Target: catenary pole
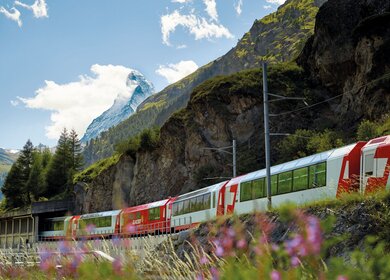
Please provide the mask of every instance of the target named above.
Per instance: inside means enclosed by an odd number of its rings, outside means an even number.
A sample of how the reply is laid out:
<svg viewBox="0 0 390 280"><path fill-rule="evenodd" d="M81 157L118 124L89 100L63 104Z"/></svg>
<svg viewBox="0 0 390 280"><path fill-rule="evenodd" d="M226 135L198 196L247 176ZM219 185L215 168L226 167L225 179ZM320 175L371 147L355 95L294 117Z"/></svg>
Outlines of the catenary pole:
<svg viewBox="0 0 390 280"><path fill-rule="evenodd" d="M265 61L263 64L263 93L264 115L264 128L265 144L266 166L266 181L267 191L268 209L270 210L272 207L271 188L270 159L270 142L269 119L269 110L268 106L269 106L268 94L267 71L267 64Z"/></svg>
<svg viewBox="0 0 390 280"><path fill-rule="evenodd" d="M233 150L233 154L232 152L233 156L233 178L235 178L237 174L236 169L236 164L237 166L236 161L236 140L233 140L232 146Z"/></svg>

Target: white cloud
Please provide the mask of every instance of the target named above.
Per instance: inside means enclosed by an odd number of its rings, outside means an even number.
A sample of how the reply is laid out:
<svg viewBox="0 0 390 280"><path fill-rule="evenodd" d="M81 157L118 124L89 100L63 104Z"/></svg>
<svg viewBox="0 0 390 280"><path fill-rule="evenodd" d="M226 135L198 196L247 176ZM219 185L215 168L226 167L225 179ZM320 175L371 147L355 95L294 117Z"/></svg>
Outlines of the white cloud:
<svg viewBox="0 0 390 280"><path fill-rule="evenodd" d="M171 45L169 39L171 33L175 31L178 26L181 26L187 29L191 34L195 36L195 40L207 38L209 39L214 37L217 38L225 37L228 38L233 38L233 36L227 28L220 24L212 23L208 22L205 18L195 16L193 12L188 15L182 15L179 11L175 10L173 13L165 15L161 17L161 28L163 43L169 46Z"/></svg>
<svg viewBox="0 0 390 280"><path fill-rule="evenodd" d="M162 65L159 66L159 69L156 70L156 73L166 78L169 83L173 83L179 80L192 73L198 69L198 65L193 61L189 60L190 61L180 61L180 62L176 64Z"/></svg>
<svg viewBox="0 0 390 280"><path fill-rule="evenodd" d="M270 9L272 9L272 6L270 5L264 5L263 8L267 10Z"/></svg>
<svg viewBox="0 0 390 280"><path fill-rule="evenodd" d="M46 136L51 139L57 139L61 131L65 127L70 129L74 128L79 135L83 135L88 125L104 111L111 107L114 101L118 96L129 97L132 90L126 84L127 76L132 70L123 66L103 65L94 64L91 68L92 76L83 75L79 77L78 81L72 82L65 84L58 84L53 81L45 81L45 85L36 91L36 95L31 98L24 98L18 97L28 108L41 109L52 111L51 116L51 124L46 127Z"/></svg>
<svg viewBox="0 0 390 280"><path fill-rule="evenodd" d="M0 7L0 13L4 14L7 18L12 20L16 22L20 28L22 26L22 22L20 18L21 14L15 7L11 8L10 11L6 10L4 7Z"/></svg>
<svg viewBox="0 0 390 280"><path fill-rule="evenodd" d="M217 22L218 22L218 16L216 4L216 0L203 0L204 4L206 5L206 9L205 10L210 17L211 17L211 19Z"/></svg>
<svg viewBox="0 0 390 280"><path fill-rule="evenodd" d="M19 101L17 100L11 100L10 102L12 106L18 106L19 105Z"/></svg>
<svg viewBox="0 0 390 280"><path fill-rule="evenodd" d="M286 0L266 0L266 2L273 4L281 5L285 3Z"/></svg>
<svg viewBox="0 0 390 280"><path fill-rule="evenodd" d="M242 11L243 0L238 0L235 6L234 7L236 11L237 14L240 15L241 15Z"/></svg>
<svg viewBox="0 0 390 280"><path fill-rule="evenodd" d="M33 5L28 5L19 1L15 1L15 5L17 5L30 10L33 12L35 18L49 17L48 16L47 6L45 0L36 0Z"/></svg>
<svg viewBox="0 0 390 280"><path fill-rule="evenodd" d="M179 49L183 49L187 48L187 45L183 44L181 45L179 45L175 48Z"/></svg>

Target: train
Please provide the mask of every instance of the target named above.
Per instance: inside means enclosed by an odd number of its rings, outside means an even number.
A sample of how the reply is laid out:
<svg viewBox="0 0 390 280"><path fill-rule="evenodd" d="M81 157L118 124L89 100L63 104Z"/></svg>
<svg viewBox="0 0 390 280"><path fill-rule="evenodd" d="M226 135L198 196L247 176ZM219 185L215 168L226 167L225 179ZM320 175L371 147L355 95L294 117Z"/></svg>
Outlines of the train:
<svg viewBox="0 0 390 280"><path fill-rule="evenodd" d="M266 170L262 169L243 175L197 190L163 200L118 210L72 216L51 218L45 220L43 230L38 233L41 239L52 240L67 238L92 238L141 235L182 231L196 226L200 223L222 215L241 214L266 210L268 204L266 182ZM272 204L276 207L289 201L298 204L330 198L339 198L344 194L360 192L365 195L371 193L390 189L390 134L372 140L359 142L277 165L271 167L271 184Z"/></svg>

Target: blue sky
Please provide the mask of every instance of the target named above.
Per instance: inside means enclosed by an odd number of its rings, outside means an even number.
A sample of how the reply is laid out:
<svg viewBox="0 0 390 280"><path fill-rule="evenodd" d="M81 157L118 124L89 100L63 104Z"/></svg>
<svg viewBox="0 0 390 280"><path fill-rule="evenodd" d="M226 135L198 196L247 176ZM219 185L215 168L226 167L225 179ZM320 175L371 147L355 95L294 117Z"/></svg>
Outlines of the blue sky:
<svg viewBox="0 0 390 280"><path fill-rule="evenodd" d="M248 31L255 20L273 12L284 0L101 0L22 0L16 1L0 0L0 40L1 44L0 61L0 147L16 149L21 148L28 138L36 145L40 143L52 146L56 145L58 132L63 125L77 130L81 137L88 123L111 105L115 97L118 77L130 69L137 69L153 84L158 91L176 80L224 54L234 46L244 33Z"/></svg>

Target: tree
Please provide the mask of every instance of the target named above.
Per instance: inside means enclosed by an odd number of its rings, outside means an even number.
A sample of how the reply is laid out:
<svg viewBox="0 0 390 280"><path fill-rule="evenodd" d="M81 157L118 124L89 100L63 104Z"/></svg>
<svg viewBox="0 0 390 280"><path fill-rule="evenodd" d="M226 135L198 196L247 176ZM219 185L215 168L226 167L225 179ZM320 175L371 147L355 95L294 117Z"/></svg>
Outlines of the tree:
<svg viewBox="0 0 390 280"><path fill-rule="evenodd" d="M72 129L69 136L70 147L72 160L71 164L71 168L75 171L79 171L82 169L83 163L83 159L81 145L80 141L77 134L74 129Z"/></svg>
<svg viewBox="0 0 390 280"><path fill-rule="evenodd" d="M359 124L357 132L357 140L362 141L367 141L374 138L378 136L378 125L368 120L364 120Z"/></svg>
<svg viewBox="0 0 390 280"><path fill-rule="evenodd" d="M4 194L6 201L6 206L4 206L8 209L16 208L21 206L25 203L24 199L24 195L21 191L23 188L23 183L25 183L21 181L21 167L17 160L12 166L7 176L3 186L2 189L2 193Z"/></svg>
<svg viewBox="0 0 390 280"><path fill-rule="evenodd" d="M33 155L34 147L31 141L29 139L24 146L19 157L13 165L7 177L3 187L2 191L5 196L7 200L7 208L13 208L23 206L27 204L31 203L30 190L27 183L29 179L31 170L33 163Z"/></svg>
<svg viewBox="0 0 390 280"><path fill-rule="evenodd" d="M72 165L72 157L71 148L68 131L64 128L60 136L55 153L52 159L48 168L47 175L47 189L45 195L49 197L62 193L67 189L69 171Z"/></svg>

